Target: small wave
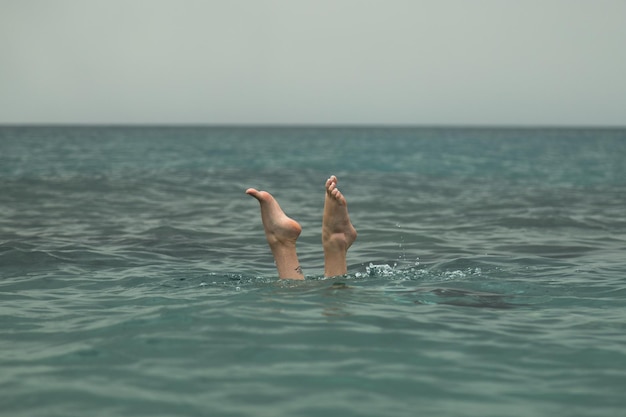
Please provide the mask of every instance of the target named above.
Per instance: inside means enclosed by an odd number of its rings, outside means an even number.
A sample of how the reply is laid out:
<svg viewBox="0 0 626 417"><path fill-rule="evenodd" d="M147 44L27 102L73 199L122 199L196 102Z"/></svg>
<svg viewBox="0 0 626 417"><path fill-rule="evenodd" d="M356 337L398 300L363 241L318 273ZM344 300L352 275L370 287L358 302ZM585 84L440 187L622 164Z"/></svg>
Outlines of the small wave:
<svg viewBox="0 0 626 417"><path fill-rule="evenodd" d="M459 280L469 278L481 277L483 271L481 267L470 267L462 269L432 268L420 268L418 262L416 266L403 267L395 263L392 265L386 263L378 264L371 262L365 266L365 272L359 271L353 274L354 278L360 279L369 277L378 278L386 278L410 280L421 280L440 281Z"/></svg>
<svg viewBox="0 0 626 417"><path fill-rule="evenodd" d="M64 257L48 251L33 249L26 250L22 249L14 248L0 252L0 257L4 268L23 268L28 270L46 268L56 265L71 262L71 260Z"/></svg>

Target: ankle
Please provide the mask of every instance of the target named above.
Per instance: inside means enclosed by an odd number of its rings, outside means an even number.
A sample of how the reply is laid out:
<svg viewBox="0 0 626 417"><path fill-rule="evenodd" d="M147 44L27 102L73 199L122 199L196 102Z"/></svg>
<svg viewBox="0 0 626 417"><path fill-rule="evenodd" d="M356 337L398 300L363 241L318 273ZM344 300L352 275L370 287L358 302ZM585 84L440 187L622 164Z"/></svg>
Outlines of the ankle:
<svg viewBox="0 0 626 417"><path fill-rule="evenodd" d="M349 240L345 233L336 233L323 236L322 243L323 248L325 252L341 252L346 253L354 240Z"/></svg>
<svg viewBox="0 0 626 417"><path fill-rule="evenodd" d="M296 248L296 241L286 240L282 240L274 238L271 240L268 238L267 240L269 245L272 252L278 252L291 251Z"/></svg>

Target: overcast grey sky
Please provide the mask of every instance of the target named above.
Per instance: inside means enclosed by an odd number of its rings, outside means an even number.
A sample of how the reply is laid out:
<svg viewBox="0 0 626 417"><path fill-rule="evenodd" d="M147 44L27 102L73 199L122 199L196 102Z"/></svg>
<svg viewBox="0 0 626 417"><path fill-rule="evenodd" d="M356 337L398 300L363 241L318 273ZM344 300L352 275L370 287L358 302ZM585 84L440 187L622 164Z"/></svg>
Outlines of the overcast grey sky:
<svg viewBox="0 0 626 417"><path fill-rule="evenodd" d="M626 125L626 0L379 0L222 0L0 0L0 123L115 123L288 124L556 125Z"/></svg>

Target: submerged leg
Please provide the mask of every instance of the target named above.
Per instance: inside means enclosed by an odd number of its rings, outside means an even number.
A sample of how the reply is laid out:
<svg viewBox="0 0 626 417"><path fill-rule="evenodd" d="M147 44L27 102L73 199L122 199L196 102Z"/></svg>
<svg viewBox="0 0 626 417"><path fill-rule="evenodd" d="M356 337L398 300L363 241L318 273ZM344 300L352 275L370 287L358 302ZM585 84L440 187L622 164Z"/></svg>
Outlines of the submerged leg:
<svg viewBox="0 0 626 417"><path fill-rule="evenodd" d="M325 268L324 275L328 277L342 275L347 273L347 263L346 258L348 249L356 239L357 233L350 220L347 208L347 202L344 196L337 188L337 178L333 175L327 180L325 185L326 191L322 227L322 242L324 253Z"/></svg>
<svg viewBox="0 0 626 417"><path fill-rule="evenodd" d="M280 279L305 279L300 266L296 252L296 241L301 232L301 228L300 224L286 215L272 195L267 192L251 188L246 190L246 194L251 195L259 201L261 210L261 216L267 241L273 254Z"/></svg>

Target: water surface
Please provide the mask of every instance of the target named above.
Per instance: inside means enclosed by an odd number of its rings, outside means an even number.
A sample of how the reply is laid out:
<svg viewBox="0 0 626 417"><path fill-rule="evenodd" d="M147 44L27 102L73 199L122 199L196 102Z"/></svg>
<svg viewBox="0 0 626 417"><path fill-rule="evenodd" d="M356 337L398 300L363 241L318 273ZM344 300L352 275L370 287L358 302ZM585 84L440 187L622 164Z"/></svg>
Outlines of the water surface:
<svg viewBox="0 0 626 417"><path fill-rule="evenodd" d="M383 415L492 416L621 416L626 384L626 130L612 129L278 128L178 127L11 127L0 127L0 411L7 416L213 415L226 416L379 416ZM303 227L298 250L306 282L278 281L264 238L256 201L243 193L248 186L268 190ZM348 256L349 275L324 280L320 234L324 180L331 174L337 174L359 236Z"/></svg>

